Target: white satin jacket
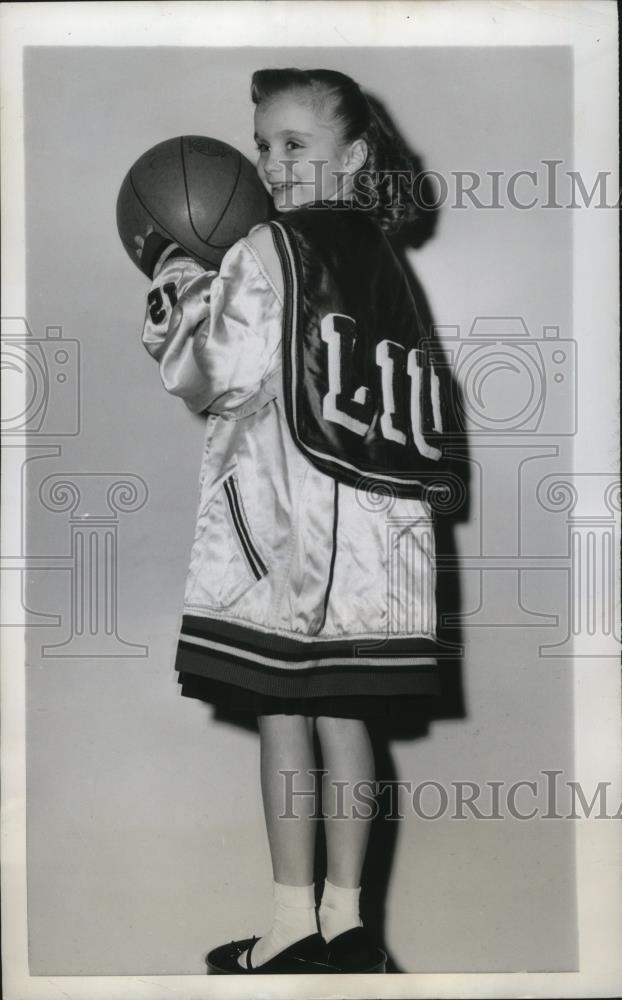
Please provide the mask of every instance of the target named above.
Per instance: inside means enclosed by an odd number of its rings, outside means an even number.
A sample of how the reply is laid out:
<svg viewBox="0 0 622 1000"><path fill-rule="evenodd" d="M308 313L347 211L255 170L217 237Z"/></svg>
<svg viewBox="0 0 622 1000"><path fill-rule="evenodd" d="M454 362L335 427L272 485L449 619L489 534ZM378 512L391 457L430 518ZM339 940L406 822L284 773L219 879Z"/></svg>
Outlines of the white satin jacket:
<svg viewBox="0 0 622 1000"><path fill-rule="evenodd" d="M299 694L301 677L314 694L437 692L438 680L436 661L435 556L432 509L426 501L383 496L340 483L311 464L292 440L284 408L281 346L284 308L287 293L270 226L262 223L227 251L218 273L204 271L173 244L163 244L154 266L142 341L158 365L163 386L195 412L206 413L205 442L199 478L199 503L185 590L182 623L176 668L246 685L268 694Z"/></svg>

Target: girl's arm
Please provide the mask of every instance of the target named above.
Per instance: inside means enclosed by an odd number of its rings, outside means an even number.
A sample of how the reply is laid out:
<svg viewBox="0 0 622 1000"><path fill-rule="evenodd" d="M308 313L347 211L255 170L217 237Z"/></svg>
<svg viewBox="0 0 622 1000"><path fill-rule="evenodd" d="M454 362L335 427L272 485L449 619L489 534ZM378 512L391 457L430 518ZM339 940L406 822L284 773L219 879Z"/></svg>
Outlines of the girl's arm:
<svg viewBox="0 0 622 1000"><path fill-rule="evenodd" d="M207 272L173 241L151 231L145 238L137 238L142 267L152 280L147 299L146 311L141 341L149 353L157 362L161 363L165 347L170 337L173 311L179 299L196 279L207 274L212 278L216 276L216 271ZM185 365L179 363L177 379L166 385L169 391L182 396L190 409L198 413L202 408L201 390L203 379L193 360L191 350L187 349L184 357Z"/></svg>
<svg viewBox="0 0 622 1000"><path fill-rule="evenodd" d="M278 393L272 377L280 370L280 356L282 307L280 294L262 261L258 248L262 245L261 236L254 231L250 236L237 242L225 254L219 272L205 272L195 264L196 271L185 270L184 275L189 279L171 310L156 349L163 384L170 393L181 396L194 412L208 411L227 417L237 418L255 410ZM168 267L181 266L181 258L173 258ZM169 277L171 272L159 271L158 278ZM163 283L160 287L162 299L166 293Z"/></svg>

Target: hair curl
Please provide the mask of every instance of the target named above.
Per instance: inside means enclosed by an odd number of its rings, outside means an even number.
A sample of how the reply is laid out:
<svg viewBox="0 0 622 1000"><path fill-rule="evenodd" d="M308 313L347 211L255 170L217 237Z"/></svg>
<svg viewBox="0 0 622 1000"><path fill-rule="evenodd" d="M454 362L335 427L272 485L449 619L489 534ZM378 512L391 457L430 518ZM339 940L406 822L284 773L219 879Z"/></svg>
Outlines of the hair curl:
<svg viewBox="0 0 622 1000"><path fill-rule="evenodd" d="M404 223L414 220L418 216L417 205L412 196L412 185L408 188L406 200L395 197L393 178L396 172L414 179L417 173L416 160L410 153L386 113L376 100L366 95L352 78L337 71L320 69L304 70L292 68L258 70L253 73L251 83L251 99L255 105L267 102L284 93L294 92L310 103L318 118L328 120L337 131L340 142L347 145L360 138L366 141L368 152L367 159L354 178L365 172L368 181L363 190L354 182L352 201L356 208L368 211L386 233L396 233Z"/></svg>

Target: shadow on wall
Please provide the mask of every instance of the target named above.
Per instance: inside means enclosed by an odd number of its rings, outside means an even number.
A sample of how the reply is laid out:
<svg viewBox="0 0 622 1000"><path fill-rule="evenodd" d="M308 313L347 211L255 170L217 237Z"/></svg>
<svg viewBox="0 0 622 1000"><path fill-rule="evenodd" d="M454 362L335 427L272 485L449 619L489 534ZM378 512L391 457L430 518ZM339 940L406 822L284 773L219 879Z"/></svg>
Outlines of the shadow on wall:
<svg viewBox="0 0 622 1000"><path fill-rule="evenodd" d="M399 137L412 162L414 177L423 179L413 187L418 209L415 218L402 225L398 233L389 237L389 241L405 273L419 320L419 326L428 357L433 359L435 368L439 376L445 437L451 442L444 449L451 486L446 500L435 501L435 536L437 555L437 632L441 647L441 697L422 707L421 716L405 722L401 719L377 727L376 738L413 738L427 733L429 722L436 718L465 718L465 711L461 668L462 654L462 633L459 626L449 626L448 619L459 615L462 603L454 525L469 520L470 469L468 447L461 416L464 412L462 394L438 334L427 296L413 269L407 251L421 248L435 236L440 210L422 159L409 145L382 103L374 98L369 98L383 117L389 121Z"/></svg>

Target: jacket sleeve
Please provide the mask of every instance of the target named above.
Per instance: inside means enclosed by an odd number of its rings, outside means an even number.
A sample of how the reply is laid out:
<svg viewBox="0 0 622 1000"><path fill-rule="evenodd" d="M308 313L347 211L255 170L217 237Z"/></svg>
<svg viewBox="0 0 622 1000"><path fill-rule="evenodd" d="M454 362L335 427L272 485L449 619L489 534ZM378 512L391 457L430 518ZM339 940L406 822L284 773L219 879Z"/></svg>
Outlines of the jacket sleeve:
<svg viewBox="0 0 622 1000"><path fill-rule="evenodd" d="M140 266L151 279L151 285L148 295L142 335L142 342L147 351L155 360L160 361L169 328L173 310L179 298L195 278L207 272L189 256L178 245L156 233L152 233L146 238ZM218 271L208 272L214 276Z"/></svg>
<svg viewBox="0 0 622 1000"><path fill-rule="evenodd" d="M282 303L255 248L246 238L232 246L223 258L219 272L201 272L187 284L172 312L159 357L161 378L168 392L182 397L193 412L205 411L231 418L237 418L257 409L277 394L273 377L281 365L281 341Z"/></svg>

